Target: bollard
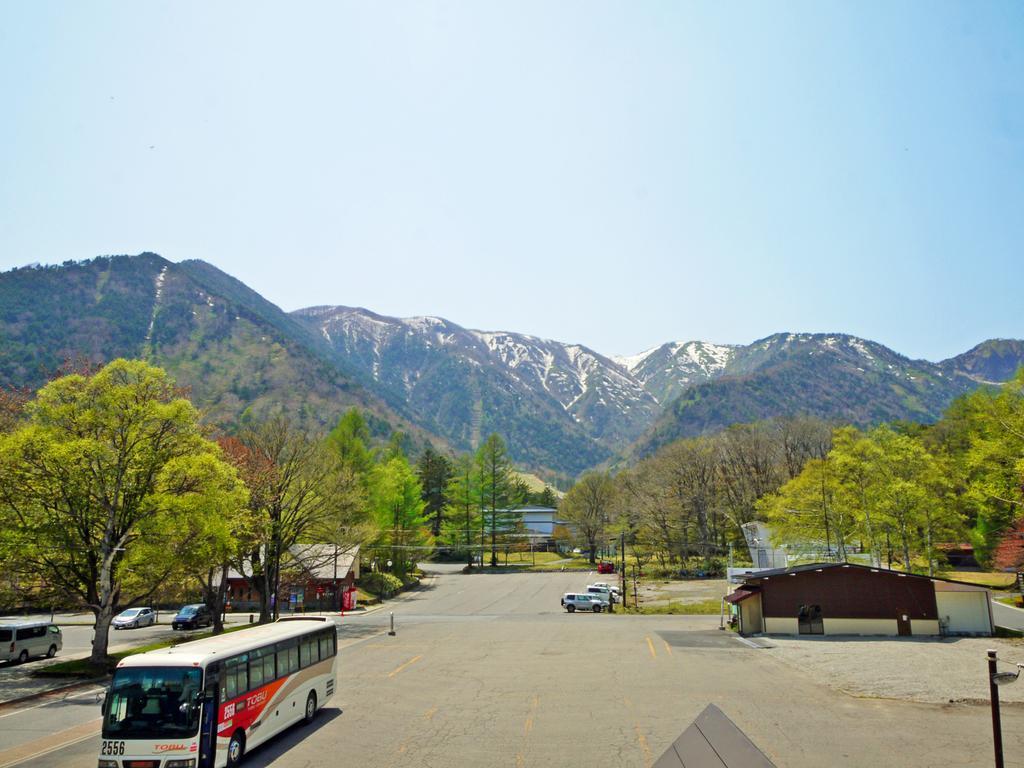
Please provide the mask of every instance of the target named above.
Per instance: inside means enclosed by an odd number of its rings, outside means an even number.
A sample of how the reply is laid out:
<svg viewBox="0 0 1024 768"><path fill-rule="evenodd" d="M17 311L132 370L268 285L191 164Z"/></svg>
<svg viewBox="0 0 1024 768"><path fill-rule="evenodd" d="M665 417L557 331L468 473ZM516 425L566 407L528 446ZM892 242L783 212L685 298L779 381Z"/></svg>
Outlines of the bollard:
<svg viewBox="0 0 1024 768"><path fill-rule="evenodd" d="M254 615L251 613L250 612L249 619L249 624L252 624L254 621Z"/></svg>
<svg viewBox="0 0 1024 768"><path fill-rule="evenodd" d="M396 634L394 627L394 615L392 611L390 614L390 629L388 633L389 636L395 636Z"/></svg>

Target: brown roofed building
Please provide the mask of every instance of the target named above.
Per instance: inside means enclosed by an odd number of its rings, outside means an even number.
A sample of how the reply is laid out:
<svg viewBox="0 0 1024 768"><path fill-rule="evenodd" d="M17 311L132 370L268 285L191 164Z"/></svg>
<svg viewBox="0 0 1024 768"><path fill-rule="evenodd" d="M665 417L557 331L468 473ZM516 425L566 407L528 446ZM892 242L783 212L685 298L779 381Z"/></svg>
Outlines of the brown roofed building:
<svg viewBox="0 0 1024 768"><path fill-rule="evenodd" d="M740 632L744 634L829 635L992 635L993 627L989 592L984 587L933 577L847 563L819 563L760 572L747 578L726 600L736 606Z"/></svg>

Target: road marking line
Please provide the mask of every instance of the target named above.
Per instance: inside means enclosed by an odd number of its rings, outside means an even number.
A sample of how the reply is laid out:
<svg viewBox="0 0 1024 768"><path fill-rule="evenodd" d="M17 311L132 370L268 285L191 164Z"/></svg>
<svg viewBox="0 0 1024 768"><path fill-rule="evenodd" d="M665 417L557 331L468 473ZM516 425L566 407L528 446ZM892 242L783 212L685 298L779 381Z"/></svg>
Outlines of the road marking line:
<svg viewBox="0 0 1024 768"><path fill-rule="evenodd" d="M534 720L534 716L539 705L539 695L534 695L531 704L530 709L525 722L524 729L524 738L529 735L529 734L532 729Z"/></svg>
<svg viewBox="0 0 1024 768"><path fill-rule="evenodd" d="M438 712L438 706L435 706L425 712L424 716L428 721L433 719L434 715Z"/></svg>
<svg viewBox="0 0 1024 768"><path fill-rule="evenodd" d="M85 723L77 725L0 752L0 768L8 768L34 758L51 753L92 737L99 732L99 728L102 718L96 718ZM54 740L63 736L68 737L63 741L54 744Z"/></svg>
<svg viewBox="0 0 1024 768"><path fill-rule="evenodd" d="M0 719L23 713L37 708L94 695L107 690L104 688L96 688L80 692L73 695L61 697L55 696L36 704L16 709L0 715ZM45 696L46 692L41 695Z"/></svg>
<svg viewBox="0 0 1024 768"><path fill-rule="evenodd" d="M401 672L408 667L421 659L423 655L417 655L394 670L388 674L388 678L392 678Z"/></svg>
<svg viewBox="0 0 1024 768"><path fill-rule="evenodd" d="M656 651L653 643L651 638L647 635L646 640L652 659L656 659Z"/></svg>
<svg viewBox="0 0 1024 768"><path fill-rule="evenodd" d="M646 738L640 728L638 722L635 726L635 730L638 742L643 753L645 766L651 766L653 761L651 751Z"/></svg>
<svg viewBox="0 0 1024 768"><path fill-rule="evenodd" d="M663 643L666 651L669 656L673 655L672 654L672 651L670 646L667 642L667 641L663 639Z"/></svg>

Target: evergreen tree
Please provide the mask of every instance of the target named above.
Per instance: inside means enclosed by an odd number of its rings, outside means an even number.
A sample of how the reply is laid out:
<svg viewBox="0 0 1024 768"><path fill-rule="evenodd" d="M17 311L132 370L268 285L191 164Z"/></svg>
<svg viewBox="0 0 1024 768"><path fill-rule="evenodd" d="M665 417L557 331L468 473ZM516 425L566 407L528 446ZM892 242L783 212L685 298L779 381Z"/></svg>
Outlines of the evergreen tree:
<svg viewBox="0 0 1024 768"><path fill-rule="evenodd" d="M442 537L445 542L455 547L464 546L467 559L467 565L472 566L474 562L474 547L477 531L481 529L482 523L480 489L480 478L477 466L471 456L464 455L456 458L446 495L449 501L443 517L442 530Z"/></svg>
<svg viewBox="0 0 1024 768"><path fill-rule="evenodd" d="M508 456L507 447L499 435L492 433L476 453L476 462L480 478L480 496L483 515L483 526L482 533L485 539L489 538L491 553L491 567L497 567L497 555L499 539L503 541L515 532L518 516L511 510L522 503L522 497L518 495L512 463Z"/></svg>
<svg viewBox="0 0 1024 768"><path fill-rule="evenodd" d="M368 447L370 440L370 432L360 409L353 408L344 413L335 427L328 435L327 442L337 455L344 466L348 468L358 477L363 477L371 468L374 459Z"/></svg>
<svg viewBox="0 0 1024 768"><path fill-rule="evenodd" d="M440 536L442 529L445 509L449 502L448 489L453 473L452 462L445 456L440 454L428 445L417 462L416 472L423 490L423 499L425 503L424 513L428 520L434 537Z"/></svg>

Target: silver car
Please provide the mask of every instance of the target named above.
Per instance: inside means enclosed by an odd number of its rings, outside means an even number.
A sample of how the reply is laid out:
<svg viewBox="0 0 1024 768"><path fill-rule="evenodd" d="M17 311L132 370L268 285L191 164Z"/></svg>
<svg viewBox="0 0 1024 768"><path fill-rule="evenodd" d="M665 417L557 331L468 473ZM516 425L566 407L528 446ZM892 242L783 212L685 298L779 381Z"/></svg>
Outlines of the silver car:
<svg viewBox="0 0 1024 768"><path fill-rule="evenodd" d="M150 607L142 607L138 608L129 608L119 614L112 621L112 625L114 629L121 629L138 628L155 624L156 620L156 612Z"/></svg>
<svg viewBox="0 0 1024 768"><path fill-rule="evenodd" d="M60 628L55 624L45 622L28 622L16 624L0 624L0 661L9 661L16 660L20 663L26 662L29 658L43 656L52 657L62 649L62 636Z"/></svg>
<svg viewBox="0 0 1024 768"><path fill-rule="evenodd" d="M604 609L605 604L598 595L594 595L586 593L566 593L561 600L561 604L567 612L572 613L579 611L590 611L595 613L599 613Z"/></svg>

